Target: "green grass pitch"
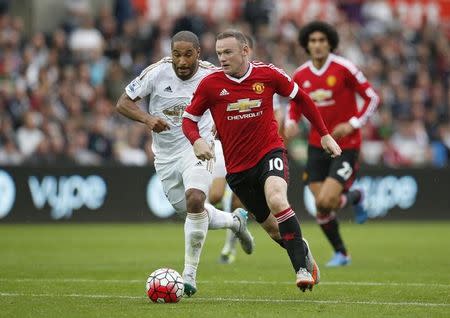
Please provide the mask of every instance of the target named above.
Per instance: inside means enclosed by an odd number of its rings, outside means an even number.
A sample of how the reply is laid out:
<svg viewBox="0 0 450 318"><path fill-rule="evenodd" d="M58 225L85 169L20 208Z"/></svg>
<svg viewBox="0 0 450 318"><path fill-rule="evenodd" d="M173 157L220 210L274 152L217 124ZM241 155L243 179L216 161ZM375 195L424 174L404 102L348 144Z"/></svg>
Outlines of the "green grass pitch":
<svg viewBox="0 0 450 318"><path fill-rule="evenodd" d="M0 225L0 317L251 317L450 317L450 222L428 223L373 222L365 225L342 224L342 230L354 262L346 268L328 269L321 265L322 281L312 292L301 293L294 285L295 278L285 251L272 242L261 228L254 223L250 227L257 241L254 255L248 256L239 250L236 262L230 265L219 265L217 261L225 233L221 231L209 231L198 273L198 293L191 298L183 298L179 304L153 304L145 297L145 282L149 273L160 267L171 267L181 272L183 263L183 225L179 223L141 224L96 224ZM331 257L331 250L317 226L311 223L303 224L303 234L308 238L316 260L322 265Z"/></svg>

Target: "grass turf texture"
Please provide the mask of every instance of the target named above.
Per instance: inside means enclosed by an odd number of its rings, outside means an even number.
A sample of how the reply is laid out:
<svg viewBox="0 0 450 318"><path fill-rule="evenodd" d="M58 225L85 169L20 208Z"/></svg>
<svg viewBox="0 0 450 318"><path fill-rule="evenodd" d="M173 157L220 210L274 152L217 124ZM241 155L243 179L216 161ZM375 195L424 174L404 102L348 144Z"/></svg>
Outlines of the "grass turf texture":
<svg viewBox="0 0 450 318"><path fill-rule="evenodd" d="M256 240L256 252L249 257L239 250L236 262L230 265L220 265L217 261L225 233L221 231L209 231L197 278L198 293L193 298L183 298L179 304L153 304L145 296L145 282L149 273L160 267L170 267L182 272L184 250L182 224L104 224L0 225L0 317L253 317L450 317L450 223L371 223L364 225L342 224L342 231L352 254L353 264L347 268L327 269L322 265L331 257L331 250L317 226L311 223L303 225L303 233L308 239L315 257L321 266L322 282L312 292L300 293L294 284L295 278L285 251L272 242L259 226L252 224L251 228Z"/></svg>

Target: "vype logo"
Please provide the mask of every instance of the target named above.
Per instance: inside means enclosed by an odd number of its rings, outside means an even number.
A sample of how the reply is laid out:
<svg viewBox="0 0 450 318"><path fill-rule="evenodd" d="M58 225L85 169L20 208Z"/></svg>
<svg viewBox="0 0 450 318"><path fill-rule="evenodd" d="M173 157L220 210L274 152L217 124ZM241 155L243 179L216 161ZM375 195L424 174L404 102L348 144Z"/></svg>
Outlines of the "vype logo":
<svg viewBox="0 0 450 318"><path fill-rule="evenodd" d="M92 210L99 209L104 203L107 193L107 186L104 180L100 176L94 175L83 177L76 174L71 176L44 176L41 181L35 176L30 176L28 180L29 188L32 196L32 200L36 208L43 209L47 203L51 208L51 217L54 219L71 218L74 210L78 210L84 206Z"/></svg>
<svg viewBox="0 0 450 318"><path fill-rule="evenodd" d="M11 176L6 172L0 169L0 219L5 217L10 212L15 201L16 194L16 190L14 182Z"/></svg>

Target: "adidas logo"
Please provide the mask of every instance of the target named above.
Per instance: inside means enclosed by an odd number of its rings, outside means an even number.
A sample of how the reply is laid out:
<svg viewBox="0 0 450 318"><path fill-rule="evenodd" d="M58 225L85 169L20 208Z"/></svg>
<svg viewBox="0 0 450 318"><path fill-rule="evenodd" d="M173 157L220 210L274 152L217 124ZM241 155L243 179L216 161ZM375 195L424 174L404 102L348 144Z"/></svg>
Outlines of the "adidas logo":
<svg viewBox="0 0 450 318"><path fill-rule="evenodd" d="M220 92L219 96L225 96L230 94L226 89L222 89L221 94Z"/></svg>
<svg viewBox="0 0 450 318"><path fill-rule="evenodd" d="M170 86L168 86L163 90L166 92L172 92L172 90Z"/></svg>
<svg viewBox="0 0 450 318"><path fill-rule="evenodd" d="M203 166L202 162L200 161L199 160L195 166Z"/></svg>

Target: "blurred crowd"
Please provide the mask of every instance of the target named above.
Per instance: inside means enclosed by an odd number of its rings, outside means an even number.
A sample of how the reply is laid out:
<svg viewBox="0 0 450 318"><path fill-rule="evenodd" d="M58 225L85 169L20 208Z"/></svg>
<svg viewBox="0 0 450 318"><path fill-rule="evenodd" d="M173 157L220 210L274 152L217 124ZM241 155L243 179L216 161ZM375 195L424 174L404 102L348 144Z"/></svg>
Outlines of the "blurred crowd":
<svg viewBox="0 0 450 318"><path fill-rule="evenodd" d="M0 9L0 165L36 164L67 164L96 165L114 163L130 165L152 165L151 135L143 126L115 114L115 104L127 84L148 65L170 54L170 37L179 30L190 30L199 35L201 41L202 59L218 64L214 46L216 32L229 27L240 29L255 39L255 54L258 60L273 63L291 73L308 58L297 43L298 28L308 19L289 15L277 16L274 1L264 0L241 1L233 18L213 19L198 8L197 1L185 1L185 10L178 16L162 16L156 19L149 18L140 5L142 1L116 0L110 5L101 6L94 15L89 1L66 1L66 15L59 27L47 33L37 30L27 35L23 18L11 15L7 5ZM366 164L383 164L391 166L415 166L419 165L448 166L450 149L450 46L449 35L441 24L424 20L420 27L413 27L400 23L396 12L383 0L370 1L336 1L336 11L330 22L337 27L341 40L337 53L347 57L360 68L381 96L382 101L377 113L363 130L365 141L360 155ZM146 107L145 99L140 106Z"/></svg>

